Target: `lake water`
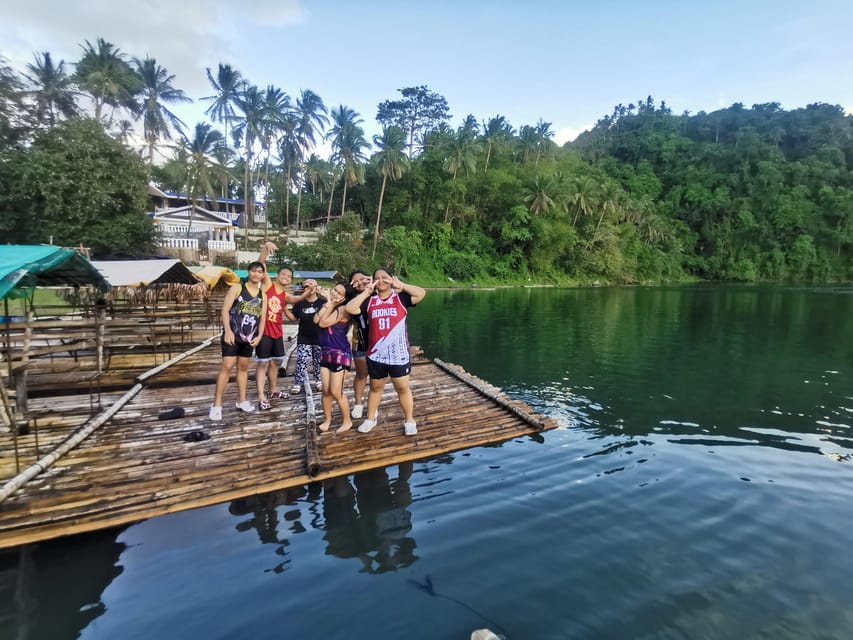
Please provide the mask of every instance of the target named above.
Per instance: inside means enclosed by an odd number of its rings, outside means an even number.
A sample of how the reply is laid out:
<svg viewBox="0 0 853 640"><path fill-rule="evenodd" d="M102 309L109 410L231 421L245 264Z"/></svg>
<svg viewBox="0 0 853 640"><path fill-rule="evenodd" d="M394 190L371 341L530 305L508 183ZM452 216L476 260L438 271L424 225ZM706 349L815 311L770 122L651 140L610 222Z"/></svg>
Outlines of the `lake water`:
<svg viewBox="0 0 853 640"><path fill-rule="evenodd" d="M561 421L560 430L312 486L153 519L126 528L0 553L0 638L170 639L295 638L467 639L474 628L488 627L510 639L853 638L853 290L846 288L705 287L434 291L411 313L410 336L428 355L457 363Z"/></svg>

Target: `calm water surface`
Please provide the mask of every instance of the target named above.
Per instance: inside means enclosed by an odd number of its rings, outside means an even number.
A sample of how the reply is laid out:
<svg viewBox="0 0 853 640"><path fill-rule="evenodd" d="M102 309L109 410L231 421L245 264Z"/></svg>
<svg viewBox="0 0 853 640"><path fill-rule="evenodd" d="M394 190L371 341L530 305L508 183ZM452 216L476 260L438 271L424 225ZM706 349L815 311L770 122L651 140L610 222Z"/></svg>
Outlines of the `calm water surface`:
<svg viewBox="0 0 853 640"><path fill-rule="evenodd" d="M511 639L610 638L853 638L853 289L764 288L703 286L685 288L551 289L433 292L411 314L410 335L430 355L457 363L561 421L561 430L312 486L153 519L123 529L65 539L0 554L0 638L382 638L467 639L472 629L487 626Z"/></svg>

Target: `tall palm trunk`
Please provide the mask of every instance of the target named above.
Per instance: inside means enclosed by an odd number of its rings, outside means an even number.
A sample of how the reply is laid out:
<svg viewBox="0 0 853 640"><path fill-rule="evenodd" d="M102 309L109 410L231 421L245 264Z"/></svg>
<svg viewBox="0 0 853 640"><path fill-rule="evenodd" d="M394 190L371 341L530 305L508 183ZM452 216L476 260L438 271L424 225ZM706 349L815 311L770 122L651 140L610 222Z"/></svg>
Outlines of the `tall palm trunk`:
<svg viewBox="0 0 853 640"><path fill-rule="evenodd" d="M345 207L347 190L348 185L346 176L345 174L343 181L343 191L341 209L341 217L343 217L345 211Z"/></svg>
<svg viewBox="0 0 853 640"><path fill-rule="evenodd" d="M289 220L289 205L291 185L292 175L292 162L288 159L286 176L285 201L285 210L286 224L289 228L290 223Z"/></svg>
<svg viewBox="0 0 853 640"><path fill-rule="evenodd" d="M299 188L297 201L296 220L296 227L295 234L298 238L300 225L301 203L302 193L302 188L300 184Z"/></svg>
<svg viewBox="0 0 853 640"><path fill-rule="evenodd" d="M270 154L268 150L266 161L264 183L266 191L265 205L266 209L265 214L265 234L268 233L270 216L269 205L270 200L269 195L269 180Z"/></svg>
<svg viewBox="0 0 853 640"><path fill-rule="evenodd" d="M371 259L375 260L377 246L379 234L380 223L382 207L387 179L387 174L383 174L383 181L381 187L380 196L378 204L377 216L374 233L372 255Z"/></svg>
<svg viewBox="0 0 853 640"><path fill-rule="evenodd" d="M327 226L330 222L331 216L331 211L333 200L333 196L335 188L335 181L333 180L330 191L330 195L328 203L327 218Z"/></svg>

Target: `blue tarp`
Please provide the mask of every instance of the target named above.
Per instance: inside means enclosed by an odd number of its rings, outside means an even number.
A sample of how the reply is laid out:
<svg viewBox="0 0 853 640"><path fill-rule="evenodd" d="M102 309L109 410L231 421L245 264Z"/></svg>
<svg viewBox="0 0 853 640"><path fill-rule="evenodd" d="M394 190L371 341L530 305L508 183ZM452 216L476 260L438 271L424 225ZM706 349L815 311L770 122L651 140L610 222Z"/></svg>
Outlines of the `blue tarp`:
<svg viewBox="0 0 853 640"><path fill-rule="evenodd" d="M14 296L13 290L17 287L93 285L105 291L109 290L110 286L104 278L85 257L75 250L46 245L0 245L0 299Z"/></svg>

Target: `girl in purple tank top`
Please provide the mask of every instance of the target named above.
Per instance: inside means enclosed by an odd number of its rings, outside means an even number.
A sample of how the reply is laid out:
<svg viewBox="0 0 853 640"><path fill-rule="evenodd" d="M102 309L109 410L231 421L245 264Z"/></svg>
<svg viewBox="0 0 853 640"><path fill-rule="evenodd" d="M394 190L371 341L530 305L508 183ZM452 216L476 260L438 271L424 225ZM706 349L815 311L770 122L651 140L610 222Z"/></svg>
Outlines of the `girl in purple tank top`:
<svg viewBox="0 0 853 640"><path fill-rule="evenodd" d="M345 374L350 368L352 360L350 342L346 336L350 325L350 316L345 309L346 303L354 294L354 290L346 285L338 284L326 296L328 300L314 316L314 321L320 328L321 361L322 401L325 420L317 427L322 431L327 431L331 425L333 399L337 404L343 416L342 425L335 431L339 433L352 429L352 424L348 400L344 392Z"/></svg>

